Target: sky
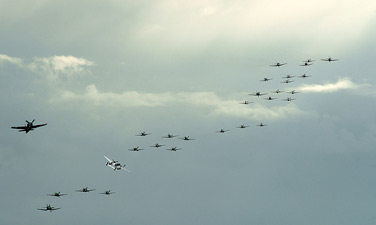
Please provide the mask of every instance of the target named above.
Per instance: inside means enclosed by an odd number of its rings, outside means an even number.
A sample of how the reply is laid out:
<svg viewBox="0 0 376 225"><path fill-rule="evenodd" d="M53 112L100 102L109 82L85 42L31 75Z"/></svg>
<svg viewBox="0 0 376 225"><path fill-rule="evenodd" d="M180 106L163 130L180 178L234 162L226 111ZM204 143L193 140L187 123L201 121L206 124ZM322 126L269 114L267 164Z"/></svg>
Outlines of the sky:
<svg viewBox="0 0 376 225"><path fill-rule="evenodd" d="M0 0L0 118L1 131L0 152L0 224L102 224L106 223L147 224L303 224L375 224L376 181L376 126L374 111L376 103L375 53L376 2L370 0L348 1L307 1L287 0L217 1L211 0L99 1ZM49 123L26 134L10 128L35 119L35 124ZM123 163L130 172L111 170L106 164L105 156ZM62 209L49 213L38 210L48 204ZM58 191L69 195L59 198L47 196ZM89 193L75 192L84 187L97 189ZM283 83L285 75L295 76L290 84ZM308 59L314 60L311 66L298 66ZM106 190L117 192L110 196L98 194ZM340 60L333 62L321 61L328 56ZM172 139L161 138L168 134L180 135ZM157 143L166 145L158 149L149 147ZM144 137L135 136L143 131L151 134ZM258 91L267 95L259 97L251 96ZM144 150L136 152L128 150L138 146ZM269 66L278 62L287 64L280 67ZM175 152L165 150L173 147L182 148ZM180 140L185 136L195 139L190 141ZM259 81L266 77L273 79L267 82ZM244 129L236 128L243 124L250 127ZM285 91L277 94L271 92L278 89ZM300 92L294 95L287 93L293 90ZM277 99L271 101L265 100L269 96ZM255 126L261 123L268 124L263 127ZM219 129L229 130L218 134ZM283 101L291 96L293 101ZM244 106L243 101L253 102Z"/></svg>

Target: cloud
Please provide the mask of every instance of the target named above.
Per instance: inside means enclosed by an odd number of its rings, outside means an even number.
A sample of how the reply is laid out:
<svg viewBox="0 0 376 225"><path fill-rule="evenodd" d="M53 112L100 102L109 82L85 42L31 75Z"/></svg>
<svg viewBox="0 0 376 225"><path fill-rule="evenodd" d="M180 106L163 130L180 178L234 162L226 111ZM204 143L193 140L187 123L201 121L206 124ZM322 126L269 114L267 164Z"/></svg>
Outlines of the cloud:
<svg viewBox="0 0 376 225"><path fill-rule="evenodd" d="M177 109L181 109L185 107L189 107L191 111L195 111L204 112L211 115L233 117L243 118L256 120L263 119L279 119L284 118L290 115L296 115L304 113L293 103L281 106L267 107L261 104L255 103L250 107L239 104L239 100L227 99L220 98L215 92L182 92L174 93L170 92L158 93L151 93L132 91L126 91L121 93L105 92L100 92L93 84L86 87L84 93L79 94L69 91L64 91L58 96L50 99L50 103L55 104L65 103L62 105L77 104L83 107L85 105L89 110L91 107L112 108L113 110L134 107L173 107L178 105ZM197 110L192 110L193 107Z"/></svg>
<svg viewBox="0 0 376 225"><path fill-rule="evenodd" d="M359 87L360 86L350 80L350 78L344 78L339 80L335 83L328 83L320 85L320 84L307 85L303 85L303 86L297 88L297 90L307 92L326 93L333 92L346 89L355 89Z"/></svg>
<svg viewBox="0 0 376 225"><path fill-rule="evenodd" d="M4 63L9 63L14 64L21 67L23 65L23 61L22 59L8 56L9 55L0 54L0 65Z"/></svg>
<svg viewBox="0 0 376 225"><path fill-rule="evenodd" d="M54 56L52 57L34 58L32 63L28 64L27 68L34 72L45 76L50 81L55 81L62 75L69 78L82 72L86 69L87 66L92 66L95 64L90 61L83 58L79 58L72 56Z"/></svg>

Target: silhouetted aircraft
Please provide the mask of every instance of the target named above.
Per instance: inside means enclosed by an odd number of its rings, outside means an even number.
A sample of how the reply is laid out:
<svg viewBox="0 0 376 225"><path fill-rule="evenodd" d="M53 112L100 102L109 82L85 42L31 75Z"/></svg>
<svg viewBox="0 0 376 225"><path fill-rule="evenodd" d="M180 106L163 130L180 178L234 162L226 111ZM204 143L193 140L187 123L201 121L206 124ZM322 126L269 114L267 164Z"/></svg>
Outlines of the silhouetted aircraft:
<svg viewBox="0 0 376 225"><path fill-rule="evenodd" d="M88 189L88 187L85 187L79 190L76 190L76 192L88 192L96 190L97 189Z"/></svg>
<svg viewBox="0 0 376 225"><path fill-rule="evenodd" d="M283 78L290 79L296 76L291 75L287 75L281 78Z"/></svg>
<svg viewBox="0 0 376 225"><path fill-rule="evenodd" d="M174 135L168 134L167 136L163 136L163 138L173 138L178 136L180 135Z"/></svg>
<svg viewBox="0 0 376 225"><path fill-rule="evenodd" d="M287 80L280 82L283 83L290 83L294 81L292 80L287 79Z"/></svg>
<svg viewBox="0 0 376 225"><path fill-rule="evenodd" d="M167 149L165 150L174 151L181 150L181 148L173 147L169 149Z"/></svg>
<svg viewBox="0 0 376 225"><path fill-rule="evenodd" d="M294 90L291 91L286 93L294 94L301 93Z"/></svg>
<svg viewBox="0 0 376 225"><path fill-rule="evenodd" d="M255 125L257 126L264 127L262 126L267 126L267 124L259 123L261 124Z"/></svg>
<svg viewBox="0 0 376 225"><path fill-rule="evenodd" d="M268 98L263 98L266 100L273 100L277 98L273 98L269 96Z"/></svg>
<svg viewBox="0 0 376 225"><path fill-rule="evenodd" d="M239 103L240 104L249 104L253 102L251 102L246 100L246 101Z"/></svg>
<svg viewBox="0 0 376 225"><path fill-rule="evenodd" d="M338 61L340 59L333 59L330 57L323 59L320 60L330 62L334 61Z"/></svg>
<svg viewBox="0 0 376 225"><path fill-rule="evenodd" d="M109 190L102 193L98 193L100 194L104 194L108 196L117 192L111 192L111 190Z"/></svg>
<svg viewBox="0 0 376 225"><path fill-rule="evenodd" d="M52 194L46 194L49 196L59 197L60 199L61 196L68 195L66 194L61 194L60 192L56 192Z"/></svg>
<svg viewBox="0 0 376 225"><path fill-rule="evenodd" d="M290 97L289 97L285 99L281 99L284 101L291 101L296 100Z"/></svg>
<svg viewBox="0 0 376 225"><path fill-rule="evenodd" d="M248 127L250 126L240 125L240 126L236 128L239 128L243 129Z"/></svg>
<svg viewBox="0 0 376 225"><path fill-rule="evenodd" d="M299 66L309 66L314 64L312 63L304 62L304 64L300 64Z"/></svg>
<svg viewBox="0 0 376 225"><path fill-rule="evenodd" d="M144 150L142 149L137 146L138 147L135 147L127 150L132 151L137 151Z"/></svg>
<svg viewBox="0 0 376 225"><path fill-rule="evenodd" d="M269 78L265 77L261 80L259 81L268 81L273 79L274 78Z"/></svg>
<svg viewBox="0 0 376 225"><path fill-rule="evenodd" d="M258 92L256 92L253 94L248 94L250 95L260 97L258 96L266 95L266 93L261 93L257 91Z"/></svg>
<svg viewBox="0 0 376 225"><path fill-rule="evenodd" d="M43 124L33 125L33 122L36 120L34 119L33 118L32 122L30 122L26 120L26 124L27 123L25 126L11 127L13 129L19 129L19 132L21 132L25 131L27 133L30 131L35 129L36 128L47 125L47 123Z"/></svg>
<svg viewBox="0 0 376 225"><path fill-rule="evenodd" d="M316 60L308 59L302 62L310 63L315 61Z"/></svg>
<svg viewBox="0 0 376 225"><path fill-rule="evenodd" d="M278 62L269 66L279 67L287 64L288 63L280 63Z"/></svg>
<svg viewBox="0 0 376 225"><path fill-rule="evenodd" d="M272 91L272 93L274 93L278 94L284 91L280 91L278 88L276 91Z"/></svg>
<svg viewBox="0 0 376 225"><path fill-rule="evenodd" d="M219 133L224 133L230 130L226 130L222 129L218 131L215 131Z"/></svg>
<svg viewBox="0 0 376 225"><path fill-rule="evenodd" d="M154 145L149 147L154 147L158 148L166 145L161 145L157 143Z"/></svg>
<svg viewBox="0 0 376 225"><path fill-rule="evenodd" d="M38 208L38 210L46 211L50 211L51 212L55 210L62 209L60 208L56 208L50 205L51 204L46 204L48 205L44 208Z"/></svg>
<svg viewBox="0 0 376 225"><path fill-rule="evenodd" d="M195 140L188 137L190 136L185 136L184 138L180 138L180 139L188 141L189 140Z"/></svg>
<svg viewBox="0 0 376 225"><path fill-rule="evenodd" d="M304 78L311 77L305 74L304 74L297 77Z"/></svg>
<svg viewBox="0 0 376 225"><path fill-rule="evenodd" d="M142 133L135 135L138 136L146 136L151 134L152 133L147 133L145 131L141 132Z"/></svg>

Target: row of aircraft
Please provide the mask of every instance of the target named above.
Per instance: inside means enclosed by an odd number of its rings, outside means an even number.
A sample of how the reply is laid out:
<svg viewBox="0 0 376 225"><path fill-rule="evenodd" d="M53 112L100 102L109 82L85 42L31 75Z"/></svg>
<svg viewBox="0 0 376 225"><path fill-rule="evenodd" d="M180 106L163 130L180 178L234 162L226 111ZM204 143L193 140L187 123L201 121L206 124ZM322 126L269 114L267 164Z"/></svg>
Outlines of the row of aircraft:
<svg viewBox="0 0 376 225"><path fill-rule="evenodd" d="M306 60L302 62L304 63L299 65L300 66L308 66L312 65L315 60L309 59ZM326 58L320 60L322 61L325 61L330 62L337 61L340 59L334 59L330 57ZM269 66L277 67L280 67L287 64L288 63L281 63L278 62L276 63Z"/></svg>

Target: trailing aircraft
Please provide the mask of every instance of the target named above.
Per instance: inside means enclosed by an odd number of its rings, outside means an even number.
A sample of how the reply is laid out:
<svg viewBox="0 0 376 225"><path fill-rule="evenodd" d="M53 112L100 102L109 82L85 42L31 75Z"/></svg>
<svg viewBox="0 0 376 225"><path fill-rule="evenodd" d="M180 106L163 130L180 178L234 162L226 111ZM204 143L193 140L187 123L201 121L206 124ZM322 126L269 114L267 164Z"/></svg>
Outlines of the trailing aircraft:
<svg viewBox="0 0 376 225"><path fill-rule="evenodd" d="M51 212L55 210L62 209L60 208L56 208L50 205L51 204L46 204L48 205L44 208L38 208L38 210L46 211L50 211Z"/></svg>
<svg viewBox="0 0 376 225"><path fill-rule="evenodd" d="M21 132L25 131L27 133L30 131L35 129L36 128L41 127L47 125L47 123L43 124L34 125L33 123L35 120L34 118L30 123L27 119L26 122L27 124L25 126L21 126L11 127L13 129L19 129L19 132Z"/></svg>

